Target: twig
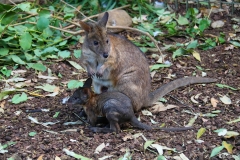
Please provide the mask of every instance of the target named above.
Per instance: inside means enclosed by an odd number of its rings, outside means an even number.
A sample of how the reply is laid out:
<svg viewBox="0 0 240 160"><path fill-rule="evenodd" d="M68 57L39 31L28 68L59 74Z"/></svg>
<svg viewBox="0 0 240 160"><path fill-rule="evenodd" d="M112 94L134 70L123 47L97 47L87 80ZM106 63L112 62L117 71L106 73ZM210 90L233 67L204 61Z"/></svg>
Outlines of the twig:
<svg viewBox="0 0 240 160"><path fill-rule="evenodd" d="M90 124L86 121L84 120L74 112L72 113L77 117L84 123L89 126Z"/></svg>
<svg viewBox="0 0 240 160"><path fill-rule="evenodd" d="M135 31L143 34L147 36L153 41L161 56L163 60L164 63L164 57L158 45L158 42L147 32L142 31L135 28L128 27L122 26L107 26L107 28L114 29L123 29Z"/></svg>
<svg viewBox="0 0 240 160"><path fill-rule="evenodd" d="M16 6L16 2L15 4L12 0L9 0L10 2Z"/></svg>
<svg viewBox="0 0 240 160"><path fill-rule="evenodd" d="M76 35L84 32L84 30L80 30L76 32L74 32L67 30L56 27L49 25L49 27L54 29L59 30L63 32L70 33L68 34ZM32 24L36 25L38 23L34 22L24 21L26 22L15 23L17 24L9 25L10 26L15 26L23 24Z"/></svg>
<svg viewBox="0 0 240 160"><path fill-rule="evenodd" d="M75 7L69 4L62 0L60 0L61 2L72 8L83 16L86 17L88 16L86 16ZM90 20L94 22L93 20L89 19Z"/></svg>
<svg viewBox="0 0 240 160"><path fill-rule="evenodd" d="M85 21L89 20L94 21L90 19L95 18L97 17L101 14L104 12L101 13L87 17L81 20L81 21ZM126 5L121 7L120 7L110 10L111 11L125 8L129 7L131 5Z"/></svg>
<svg viewBox="0 0 240 160"><path fill-rule="evenodd" d="M37 16L39 14L32 14L28 12L25 13L31 14L25 17L21 18L21 20L27 19L34 16Z"/></svg>
<svg viewBox="0 0 240 160"><path fill-rule="evenodd" d="M194 112L196 110L194 108L183 103L183 102L176 98L170 95L169 96L169 97L175 100L184 106L187 107L191 108Z"/></svg>
<svg viewBox="0 0 240 160"><path fill-rule="evenodd" d="M51 16L54 18L58 19L62 21L65 21L79 27L81 27L80 24L67 20L64 20L63 18L56 16Z"/></svg>

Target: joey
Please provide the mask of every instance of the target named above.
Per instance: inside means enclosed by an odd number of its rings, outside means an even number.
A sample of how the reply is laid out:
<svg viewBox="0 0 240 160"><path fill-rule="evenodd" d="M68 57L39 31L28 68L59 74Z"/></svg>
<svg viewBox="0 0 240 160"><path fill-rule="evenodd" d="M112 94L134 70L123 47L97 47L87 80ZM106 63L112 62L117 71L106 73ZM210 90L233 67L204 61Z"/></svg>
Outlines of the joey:
<svg viewBox="0 0 240 160"><path fill-rule="evenodd" d="M95 94L91 89L91 85L92 79L88 78L84 84L84 86L77 89L70 98L69 100L72 104L73 103L81 104L87 116L88 121L91 125L91 131L96 132L104 132L102 133L114 132L118 133L120 132L120 128L119 123L129 122L135 127L146 130L148 130L157 129L152 127L137 120L136 116L134 115L134 111L132 105L131 99L129 97L122 93L118 92L106 92L99 94ZM104 116L106 117L110 124L110 128L106 128L95 127L97 122L97 118L99 115ZM192 127L180 127L178 128L158 128L159 130L168 131L182 131L192 129Z"/></svg>

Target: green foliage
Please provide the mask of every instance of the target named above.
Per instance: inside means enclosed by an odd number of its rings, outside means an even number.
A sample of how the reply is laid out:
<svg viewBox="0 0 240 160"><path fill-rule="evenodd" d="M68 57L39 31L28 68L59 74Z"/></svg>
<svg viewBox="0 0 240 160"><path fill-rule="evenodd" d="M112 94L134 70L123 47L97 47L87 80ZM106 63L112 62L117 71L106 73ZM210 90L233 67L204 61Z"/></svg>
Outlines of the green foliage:
<svg viewBox="0 0 240 160"><path fill-rule="evenodd" d="M27 100L28 99L27 95L23 92L21 95L19 94L14 95L12 99L12 103L17 104L18 104Z"/></svg>
<svg viewBox="0 0 240 160"><path fill-rule="evenodd" d="M83 86L83 82L82 81L72 80L68 82L68 89L76 89L74 88L82 87Z"/></svg>
<svg viewBox="0 0 240 160"><path fill-rule="evenodd" d="M33 137L38 133L34 132L29 132L29 136L31 137Z"/></svg>
<svg viewBox="0 0 240 160"><path fill-rule="evenodd" d="M16 64L23 65L38 71L44 72L47 68L43 62L49 59L66 59L71 57L71 51L69 51L69 45L74 45L79 43L80 35L74 35L70 32L66 32L61 29L71 24L70 21L77 17L81 19L85 17L74 10L75 9L59 1L43 6L39 6L34 3L27 2L18 4L15 6L0 4L0 20L0 65L9 66ZM126 5L131 5L127 10L137 23L134 27L146 32L153 36L158 41L160 35L164 37L181 36L191 37L193 40L187 44L177 45L168 49L173 53L173 58L187 54L192 53L196 48L205 50L214 48L217 44L225 43L225 35L221 33L216 39L212 38L208 39L204 38L204 32L210 25L210 21L207 17L202 18L198 18L199 10L190 7L185 15L176 14L166 10L166 8L155 8L149 1L145 0L128 1L126 0L119 1L109 0L94 0L90 1L86 0L81 1L67 0L66 2L79 9L84 15L89 16L115 8ZM155 48L155 45L148 36L142 35L141 38L134 42L143 52L147 52L151 48ZM1 68L1 75L8 77L10 74L10 70L6 70L6 68ZM72 55L78 59L81 55L81 50L74 50ZM230 42L236 46L240 46L237 41L232 41ZM81 29L78 26L68 31ZM202 40L195 40L200 36ZM80 67L74 64L77 68L81 69ZM144 14L148 17L143 18Z"/></svg>

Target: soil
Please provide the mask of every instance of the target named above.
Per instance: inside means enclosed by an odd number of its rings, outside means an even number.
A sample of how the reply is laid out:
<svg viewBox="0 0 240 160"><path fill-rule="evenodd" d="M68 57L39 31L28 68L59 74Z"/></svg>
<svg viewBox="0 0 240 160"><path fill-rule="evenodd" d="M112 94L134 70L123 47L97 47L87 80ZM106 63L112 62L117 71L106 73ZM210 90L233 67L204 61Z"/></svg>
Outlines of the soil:
<svg viewBox="0 0 240 160"><path fill-rule="evenodd" d="M178 156L182 153L191 160L198 160L209 159L212 149L218 146L221 146L223 141L233 145L233 150L232 154L223 154L216 156L210 159L233 159L232 155L240 155L240 136L229 138L225 138L216 134L214 130L222 128L232 131L240 132L240 122L229 124L225 123L240 117L240 106L239 91L234 91L227 88L219 88L215 84L199 85L192 85L180 88L165 96L167 100L166 104L174 104L180 107L178 107L154 114L154 117L144 115L140 112L135 114L141 117L141 121L150 125L150 117L160 124L157 125L165 124L165 127L177 127L186 125L195 115L183 112L187 110L195 114L200 113L193 125L194 129L180 132L146 131L134 128L129 125L122 126L122 132L118 134L112 133L104 134L92 133L85 124L71 125L62 125L66 122L73 122L79 120L75 113L79 113L81 108L77 106L70 106L61 103L62 99L72 94L73 91L68 90L64 82L74 79L80 79L87 78L87 74L83 72L80 73L66 61L51 62L48 66L54 74L61 73L62 77L50 83L60 87L61 93L54 97L43 97L33 96L33 98L21 104L15 105L10 102L11 96L5 101L4 114L0 113L0 143L5 144L12 141L17 143L6 148L8 152L0 155L0 160L5 160L15 154L17 158L28 159L55 159L56 155L62 159L76 159L63 152L64 148L86 157L96 159L109 155L113 155L110 159L117 159L123 156L128 148L132 155L132 159L143 159L150 160L157 157L157 150L152 149L144 151L144 140L141 136L135 139L130 136L141 132L148 140L154 140L154 143L171 148L175 148L177 152L164 150L163 155L168 159L174 159L174 156ZM217 83L225 84L240 89L240 48L234 48L231 50L223 50L230 44L224 44L207 51L197 50L201 56L201 63L191 55L178 57L176 60L171 59L172 53L164 51L167 56L165 59L173 63L171 67L158 70L152 79L152 85L154 90L163 84L171 81L172 79L166 78L169 74L176 75L173 79L193 75L202 76L202 71L196 68L196 66L201 66L209 77L217 78ZM205 33L218 36L222 31L228 38L229 33L233 33L231 17L229 17L225 14L214 14L210 18L219 19L225 19L226 27L218 29L210 29ZM33 87L48 82L38 78L34 70L28 69L26 74L21 76L31 81L35 84L24 87L30 92L37 90ZM185 37L174 37L170 39L163 39L164 43L173 44L177 42L181 43L186 41ZM40 122L59 122L48 127L39 124L33 123L28 119L28 116L34 117ZM197 133L200 128L205 128L207 131L199 138L204 141L200 144L196 141ZM221 102L220 97L226 95L231 98L232 104L225 104ZM94 153L96 148L102 143L109 144L98 153ZM210 113L217 110L221 111L214 117L204 117L203 114ZM27 110L35 110L38 109L51 109L47 112L42 112L28 113ZM219 102L216 107L211 106L210 98L216 98ZM155 59L151 58L151 53L146 54L150 64L157 63ZM202 94L197 98L198 104L191 101L191 97L200 93ZM37 132L35 136L29 136L29 132ZM55 112L60 112L58 117L54 118ZM227 153L227 149L223 149L220 153ZM37 94L47 94L41 91ZM17 111L21 111L21 113L16 115ZM61 132L59 131L70 130L67 132ZM25 69L21 65L19 69ZM74 71L79 74L72 74ZM73 57L72 60L77 61Z"/></svg>

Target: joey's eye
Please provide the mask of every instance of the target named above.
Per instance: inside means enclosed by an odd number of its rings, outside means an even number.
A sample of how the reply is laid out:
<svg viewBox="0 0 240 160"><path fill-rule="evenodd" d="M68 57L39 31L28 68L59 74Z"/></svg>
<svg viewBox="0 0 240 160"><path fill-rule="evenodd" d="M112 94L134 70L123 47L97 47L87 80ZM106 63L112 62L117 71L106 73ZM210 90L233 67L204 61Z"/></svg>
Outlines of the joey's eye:
<svg viewBox="0 0 240 160"><path fill-rule="evenodd" d="M96 47L98 45L98 41L95 41L93 42Z"/></svg>
<svg viewBox="0 0 240 160"><path fill-rule="evenodd" d="M109 40L106 40L106 43L109 43Z"/></svg>

